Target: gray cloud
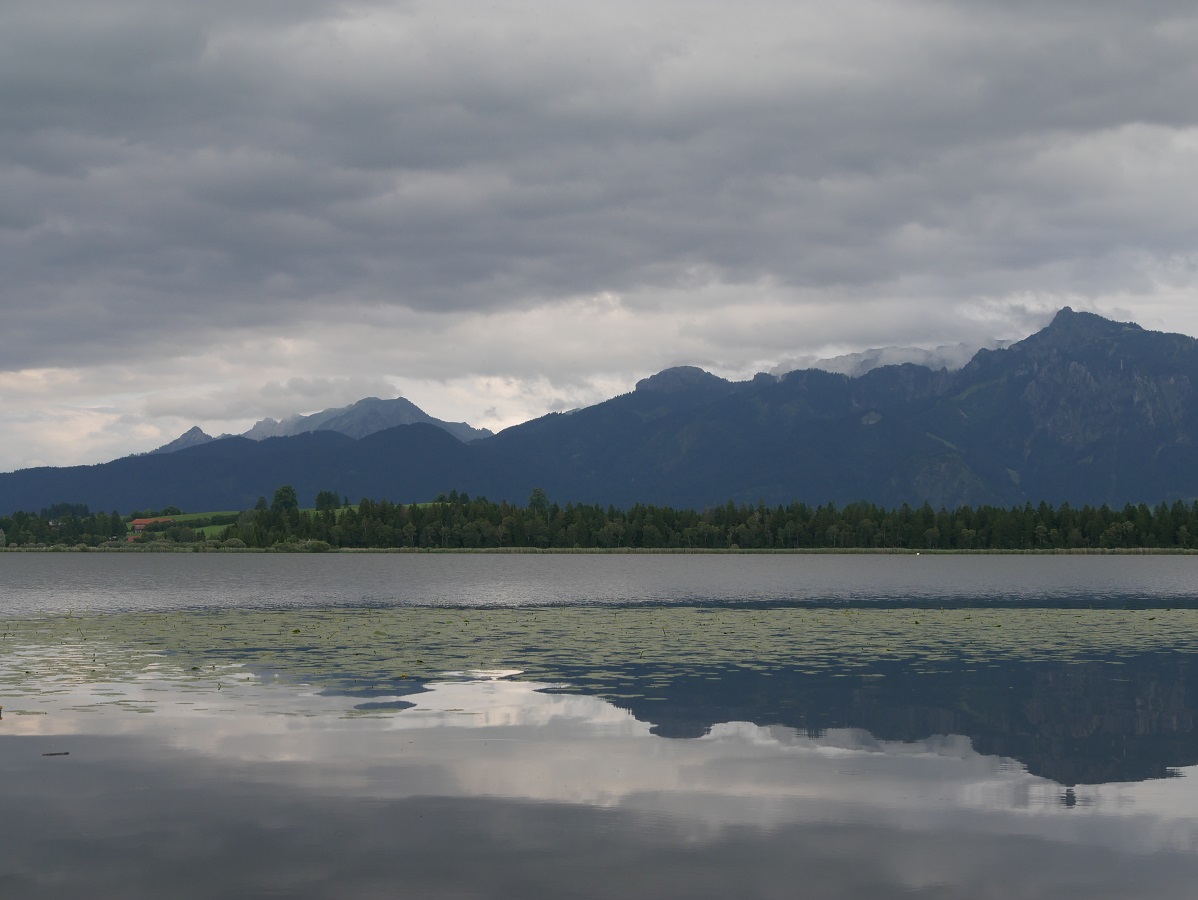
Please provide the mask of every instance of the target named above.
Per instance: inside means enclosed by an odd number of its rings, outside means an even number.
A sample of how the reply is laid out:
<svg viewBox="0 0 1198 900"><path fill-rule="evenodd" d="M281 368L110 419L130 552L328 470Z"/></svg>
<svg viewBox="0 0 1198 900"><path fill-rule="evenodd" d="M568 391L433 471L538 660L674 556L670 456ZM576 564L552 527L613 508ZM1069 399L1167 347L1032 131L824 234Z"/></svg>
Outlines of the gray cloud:
<svg viewBox="0 0 1198 900"><path fill-rule="evenodd" d="M174 364L207 397L305 377L382 381L506 378L546 384L537 403L574 402L553 385L641 377L660 363L697 362L731 373L769 367L785 356L895 344L925 345L1015 337L1064 303L1192 333L1198 219L1198 69L1192 59L1198 16L1188 3L851 2L834 7L758 0L732 8L676 2L549 7L520 0L488 4L273 2L242 4L120 2L0 5L0 317L0 371ZM282 371L287 354L247 360L240 351L275 337L327 348L319 368ZM624 339L579 353L548 350L562 329L587 341L594 297L613 296L622 316L599 315L598 330ZM444 417L475 415L502 402L481 395L467 410L429 410ZM141 406L164 417L168 393Z"/></svg>

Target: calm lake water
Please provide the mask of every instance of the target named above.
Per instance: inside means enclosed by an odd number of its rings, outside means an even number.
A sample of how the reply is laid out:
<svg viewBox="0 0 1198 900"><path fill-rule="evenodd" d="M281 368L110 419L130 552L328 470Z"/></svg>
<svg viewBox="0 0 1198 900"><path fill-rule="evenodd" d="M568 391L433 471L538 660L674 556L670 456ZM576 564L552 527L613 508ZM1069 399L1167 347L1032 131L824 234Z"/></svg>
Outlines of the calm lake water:
<svg viewBox="0 0 1198 900"><path fill-rule="evenodd" d="M764 897L1173 898L1193 896L1198 866L1198 557L256 555L0 554L0 774L6 814L0 818L1 894L16 897Z"/></svg>

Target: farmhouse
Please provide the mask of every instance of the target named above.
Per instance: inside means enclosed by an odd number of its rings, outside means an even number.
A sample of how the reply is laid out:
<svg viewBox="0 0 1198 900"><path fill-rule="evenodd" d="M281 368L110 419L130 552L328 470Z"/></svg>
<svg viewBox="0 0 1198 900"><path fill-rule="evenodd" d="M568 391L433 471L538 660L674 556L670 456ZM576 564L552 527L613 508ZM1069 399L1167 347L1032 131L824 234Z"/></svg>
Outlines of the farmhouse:
<svg viewBox="0 0 1198 900"><path fill-rule="evenodd" d="M152 517L148 518L139 518L131 520L129 524L132 532L127 539L130 542L134 541L135 535L143 533L149 525L171 523L175 520L171 517Z"/></svg>
<svg viewBox="0 0 1198 900"><path fill-rule="evenodd" d="M163 523L170 523L174 521L173 517L155 517L151 518L140 518L131 520L130 526L136 534L144 531L148 525Z"/></svg>

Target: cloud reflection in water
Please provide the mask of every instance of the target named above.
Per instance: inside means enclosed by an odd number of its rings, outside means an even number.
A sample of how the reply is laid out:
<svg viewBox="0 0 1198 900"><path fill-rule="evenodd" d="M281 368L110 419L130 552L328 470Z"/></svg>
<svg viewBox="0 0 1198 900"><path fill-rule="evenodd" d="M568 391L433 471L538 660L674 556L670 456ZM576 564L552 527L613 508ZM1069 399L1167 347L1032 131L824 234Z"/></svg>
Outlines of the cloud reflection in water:
<svg viewBox="0 0 1198 900"><path fill-rule="evenodd" d="M692 741L660 738L627 711L595 696L547 692L548 685L493 676L429 682L425 691L371 701L413 703L404 711L354 709L360 698L322 693L310 687L223 673L221 691L198 690L181 675L161 669L139 681L81 684L41 696L41 715L4 714L0 756L8 814L0 827L0 861L14 876L15 895L32 897L271 896L796 896L1050 896L1056 888L1094 897L1182 897L1198 870L1194 779L1077 787L1073 807L1061 803L1062 786L1029 774L1016 761L974 753L967 738L940 735L916 742L879 741L858 729L833 729L816 738L788 728L729 722ZM112 703L147 703L155 712L141 715ZM42 757L49 750L71 752L69 757Z"/></svg>

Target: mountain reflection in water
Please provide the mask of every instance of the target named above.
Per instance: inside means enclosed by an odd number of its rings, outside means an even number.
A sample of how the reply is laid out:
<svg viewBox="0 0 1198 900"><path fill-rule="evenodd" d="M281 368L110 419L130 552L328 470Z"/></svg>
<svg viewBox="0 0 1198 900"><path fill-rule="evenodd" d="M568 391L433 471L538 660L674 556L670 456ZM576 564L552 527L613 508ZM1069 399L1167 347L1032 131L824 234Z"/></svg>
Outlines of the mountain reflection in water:
<svg viewBox="0 0 1198 900"><path fill-rule="evenodd" d="M1198 668L1189 654L1156 653L1129 657L1119 661L1023 662L999 659L983 668L949 664L930 672L916 672L901 662L879 663L868 670L808 672L782 668L765 671L735 668L683 674L628 667L627 680L651 679L657 683L653 697L613 697L613 702L653 725L653 733L674 738L698 738L720 722L745 721L762 725L781 724L814 736L835 728L861 728L880 740L911 742L942 733L967 736L977 752L1018 759L1030 772L1069 786L1170 777L1178 767L1198 764L1198 731L1195 727L1195 700L1198 696ZM563 680L603 694L613 687L585 672L562 672Z"/></svg>
<svg viewBox="0 0 1198 900"><path fill-rule="evenodd" d="M0 817L0 859L13 897L275 896L687 897L1186 897L1198 873L1198 784L1186 769L1198 766L1194 720L1196 611L763 609L703 607L607 608L564 607L533 610L387 609L226 610L6 621L0 663L0 776L7 815Z"/></svg>

